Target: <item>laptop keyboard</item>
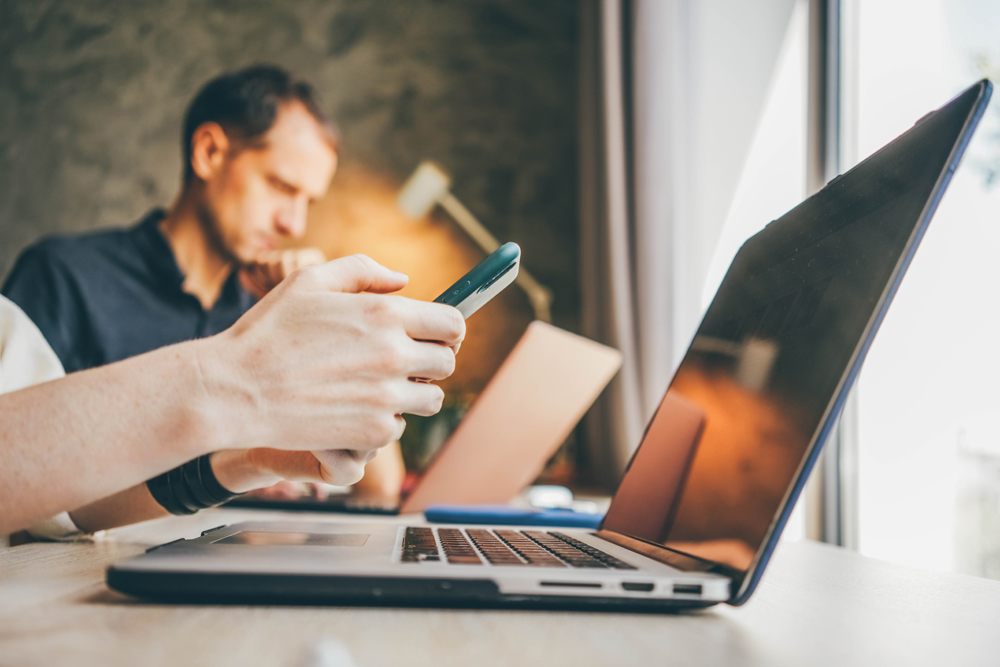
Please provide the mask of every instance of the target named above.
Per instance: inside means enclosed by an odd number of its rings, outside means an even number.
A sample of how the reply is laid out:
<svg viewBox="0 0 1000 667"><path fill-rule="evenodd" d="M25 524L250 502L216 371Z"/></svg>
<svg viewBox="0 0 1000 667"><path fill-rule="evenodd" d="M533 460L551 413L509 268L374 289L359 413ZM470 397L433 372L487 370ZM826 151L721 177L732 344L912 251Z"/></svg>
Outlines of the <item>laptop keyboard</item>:
<svg viewBox="0 0 1000 667"><path fill-rule="evenodd" d="M528 566L586 568L606 568L632 570L636 568L588 544L559 532L473 529L414 527L408 527L405 531L402 548L402 562L435 562L460 565Z"/></svg>

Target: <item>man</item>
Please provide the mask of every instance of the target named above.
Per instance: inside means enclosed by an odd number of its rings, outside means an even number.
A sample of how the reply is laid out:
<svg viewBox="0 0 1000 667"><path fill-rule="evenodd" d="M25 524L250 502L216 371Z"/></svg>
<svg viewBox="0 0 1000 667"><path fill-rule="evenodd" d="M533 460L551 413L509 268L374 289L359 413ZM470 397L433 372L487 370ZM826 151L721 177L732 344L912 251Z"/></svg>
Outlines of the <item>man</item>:
<svg viewBox="0 0 1000 667"><path fill-rule="evenodd" d="M181 341L204 337L226 330L262 296L297 268L325 261L318 249L278 251L280 242L304 235L309 204L325 193L337 167L339 131L323 113L311 87L273 66L255 66L211 80L195 97L186 113L182 134L183 186L170 210L153 210L132 228L44 240L22 253L2 291L36 323L68 373L107 364ZM398 492L403 472L397 449L375 466L365 485L374 494Z"/></svg>
<svg viewBox="0 0 1000 667"><path fill-rule="evenodd" d="M281 467L280 474L341 483L356 481L369 454L402 434L402 413L429 415L439 411L444 395L440 388L411 378L444 379L454 370L454 352L464 336L465 322L455 308L381 294L403 288L406 277L357 255L297 271L228 330L212 337L166 347L134 358L0 395L0 536L25 527L45 517L125 492L127 487L210 452L229 452L255 441ZM16 307L0 298L0 383L9 388L6 372L13 369L37 379L53 372L44 352L36 355L30 348L31 327Z"/></svg>
<svg viewBox="0 0 1000 667"><path fill-rule="evenodd" d="M207 336L227 329L261 296L300 264L325 261L316 251L297 251L280 256L275 252L280 241L302 237L308 205L325 193L337 167L337 129L321 112L312 89L275 67L259 66L215 78L200 91L187 110L182 137L184 165L182 190L169 210L155 209L132 228L43 240L21 254L2 292L21 307L42 331L68 373L116 361L183 340Z"/></svg>

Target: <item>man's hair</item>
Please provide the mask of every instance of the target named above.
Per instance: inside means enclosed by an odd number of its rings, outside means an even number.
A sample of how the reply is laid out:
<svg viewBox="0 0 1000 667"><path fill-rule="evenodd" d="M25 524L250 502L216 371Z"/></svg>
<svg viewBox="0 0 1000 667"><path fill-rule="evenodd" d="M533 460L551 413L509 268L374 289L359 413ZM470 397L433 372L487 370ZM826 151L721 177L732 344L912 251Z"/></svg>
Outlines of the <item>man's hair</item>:
<svg viewBox="0 0 1000 667"><path fill-rule="evenodd" d="M323 111L316 93L312 86L277 66L261 64L221 75L208 82L193 99L185 115L182 138L182 150L184 161L184 185L189 184L195 175L191 164L193 136L198 127L207 122L217 122L233 139L245 142L260 138L271 129L282 105L292 102L301 103L323 129L333 150L338 152L340 137L335 121Z"/></svg>

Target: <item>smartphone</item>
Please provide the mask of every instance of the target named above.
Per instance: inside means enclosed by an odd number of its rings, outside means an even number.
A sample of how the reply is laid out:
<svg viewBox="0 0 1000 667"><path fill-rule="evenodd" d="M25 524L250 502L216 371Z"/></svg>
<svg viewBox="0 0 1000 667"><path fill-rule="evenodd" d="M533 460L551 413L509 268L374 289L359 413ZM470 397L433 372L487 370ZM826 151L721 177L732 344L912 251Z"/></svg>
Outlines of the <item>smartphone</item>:
<svg viewBox="0 0 1000 667"><path fill-rule="evenodd" d="M489 301L497 294L514 281L518 273L520 260L520 248L516 243L508 242L497 249L439 296L435 301L456 307L466 319Z"/></svg>

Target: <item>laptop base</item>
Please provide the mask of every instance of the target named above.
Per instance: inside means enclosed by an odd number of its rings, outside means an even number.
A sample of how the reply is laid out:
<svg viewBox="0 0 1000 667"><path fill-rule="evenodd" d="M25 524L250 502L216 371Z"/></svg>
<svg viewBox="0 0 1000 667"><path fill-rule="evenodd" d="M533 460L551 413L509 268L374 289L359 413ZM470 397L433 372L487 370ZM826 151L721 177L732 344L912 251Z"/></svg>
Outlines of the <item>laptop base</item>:
<svg viewBox="0 0 1000 667"><path fill-rule="evenodd" d="M294 575L231 573L196 573L130 572L112 567L107 571L106 584L113 590L154 603L185 603L192 604L333 606L528 609L555 611L604 611L642 613L673 613L710 607L718 602L703 600L644 600L603 597L502 595L493 581L485 579L465 579Z"/></svg>

